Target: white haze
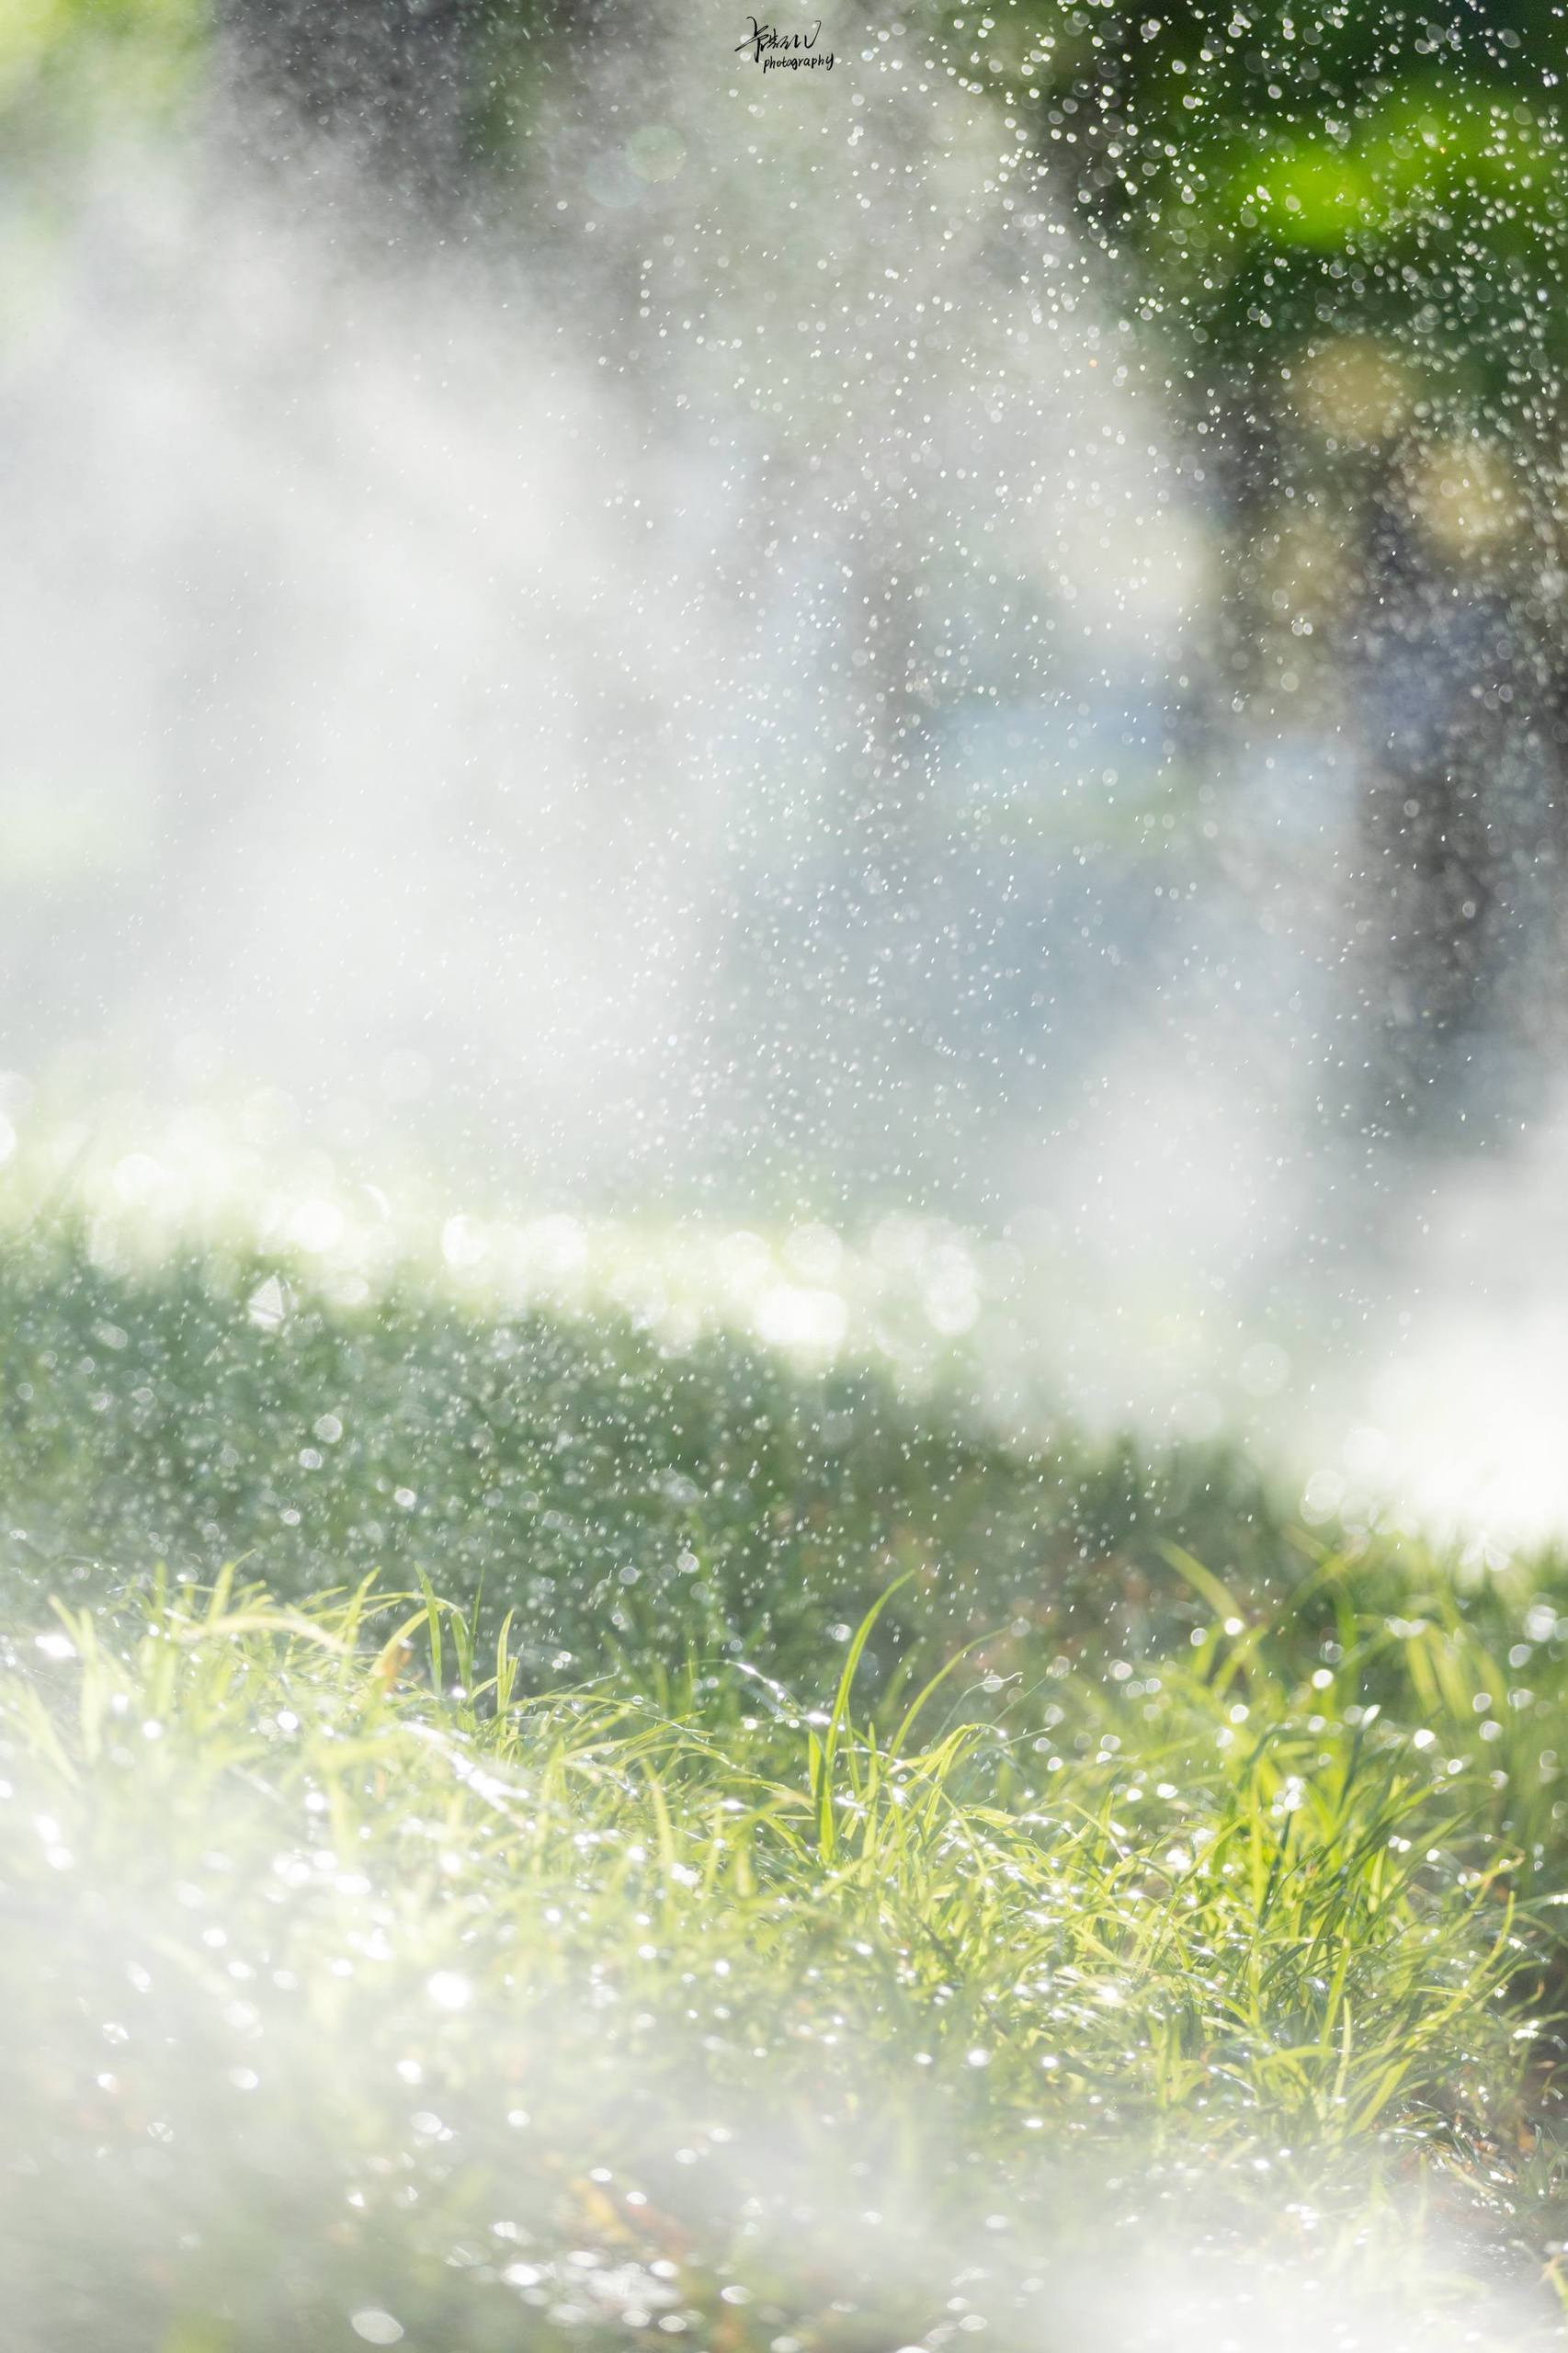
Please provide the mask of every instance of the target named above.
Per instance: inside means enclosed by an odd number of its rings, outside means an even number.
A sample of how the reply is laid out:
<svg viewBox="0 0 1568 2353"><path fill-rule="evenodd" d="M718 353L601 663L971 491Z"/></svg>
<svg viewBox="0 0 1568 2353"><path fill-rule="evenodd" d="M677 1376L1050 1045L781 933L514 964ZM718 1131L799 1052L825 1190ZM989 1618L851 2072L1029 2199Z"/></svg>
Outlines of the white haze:
<svg viewBox="0 0 1568 2353"><path fill-rule="evenodd" d="M1240 1411L1334 1502L1379 1494L1509 1536L1563 1517L1562 1237L1548 1174L1372 1156L1338 1108L1360 1049L1344 980L1357 756L1322 729L1199 733L1210 491L1177 447L1152 346L1131 333L989 105L958 89L906 32L846 46L832 74L763 76L735 54L726 10L651 13L639 56L581 60L575 103L540 141L549 190L517 231L418 235L337 163L268 176L214 99L181 142L113 146L20 174L6 199L23 252L0 361L6 444L3 1053L46 1104L162 1106L286 1089L303 1135L369 1172L394 1152L435 1162L459 1206L862 1222L902 1206L1009 1236L1034 1283L1007 1349L1006 1384L1060 1393L1090 1421L1208 1430Z"/></svg>
<svg viewBox="0 0 1568 2353"><path fill-rule="evenodd" d="M20 2034L6 2116L29 2154L14 2165L0 2242L0 2291L17 2353L158 2341L266 2344L349 2341L350 2313L364 2306L413 2347L506 2343L539 2331L631 2331L638 2338L696 2298L702 2275L781 2283L768 2329L791 2316L794 2282L873 2334L895 2314L920 2331L904 2353L964 2340L1100 2353L1453 2353L1555 2343L1535 2288L1512 2275L1495 2217L1459 2208L1443 2236L1429 2188L1405 2203L1381 2189L1353 2226L1346 2180L1330 2177L1331 2211L1290 2149L1251 2160L1278 2202L1273 2229L1200 2172L1098 2136L1042 2153L1026 2146L978 2177L948 2097L904 2086L894 2127L848 2049L824 2067L820 2110L781 2052L777 2097L735 2026L678 2039L682 1998L650 2041L667 1981L630 1977L609 1954L569 1988L529 1968L531 1924L511 1956L518 1915L490 1913L497 1854L450 1815L338 1853L324 1824L272 1781L264 1716L251 1768L202 1782L200 1856L176 1798L162 1825L117 1812L110 1841L92 1817L102 1792L33 1786L28 1760L5 1791L21 1848L43 1838L59 1880L19 1897L4 1961ZM483 1772L457 1746L458 1778L528 1835L541 1790ZM567 1948L581 1963L596 1891L590 1872ZM647 2265L650 2245L681 2249L690 2274ZM172 2288L209 2319L167 2325ZM540 1888L571 1904L573 1888L547 1870ZM430 1840L442 1847L439 1884L426 1870ZM614 1829L578 1845L621 1844Z"/></svg>

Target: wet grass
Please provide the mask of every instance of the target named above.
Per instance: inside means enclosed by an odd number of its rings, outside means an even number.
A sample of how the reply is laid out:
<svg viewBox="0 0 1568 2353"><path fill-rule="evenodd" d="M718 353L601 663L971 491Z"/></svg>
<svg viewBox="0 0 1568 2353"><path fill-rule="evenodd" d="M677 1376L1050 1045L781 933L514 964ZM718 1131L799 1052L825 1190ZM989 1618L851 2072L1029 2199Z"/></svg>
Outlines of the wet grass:
<svg viewBox="0 0 1568 2353"><path fill-rule="evenodd" d="M664 1665L690 1648L706 1659L756 1646L780 1669L820 1663L826 1627L857 1623L889 1582L914 1566L922 1578L882 1623L880 1650L901 1652L915 1621L960 1639L1015 1614L1097 1641L1111 1625L1141 1643L1172 1591L1159 1547L1169 1540L1256 1583L1271 1576L1285 1527L1267 1489L1237 1457L1198 1448L1151 1464L1127 1448L1087 1448L1065 1435L1028 1461L977 1433L959 1397L910 1405L886 1370L801 1371L759 1347L715 1333L676 1349L622 1316L484 1311L424 1276L392 1275L360 1306L332 1305L305 1275L279 1281L277 1257L233 1252L104 1264L92 1228L56 1225L0 1248L0 1315L7 1362L0 1414L7 1495L0 1550L14 1582L92 1593L164 1561L173 1577L210 1581L228 1559L255 1559L273 1592L309 1595L373 1572L400 1586L427 1574L447 1597L511 1614L526 1679L551 1683L626 1651Z"/></svg>
<svg viewBox="0 0 1568 2353"><path fill-rule="evenodd" d="M673 1357L627 1327L462 1313L436 1290L255 1322L255 1266L212 1258L115 1274L60 1231L6 1257L5 1784L0 2294L17 2347L225 2353L400 2341L434 2349L684 2336L727 2353L952 2345L966 2334L1040 2347L1211 2341L1240 2301L1291 2343L1550 2333L1563 2210L1556 2086L1568 1591L1555 1555L1479 1574L1408 1540L1305 1531L1223 1456L1140 1465L1069 1442L1029 1461L970 1433L954 1400L915 1406L869 1376L804 1374L726 1343Z"/></svg>

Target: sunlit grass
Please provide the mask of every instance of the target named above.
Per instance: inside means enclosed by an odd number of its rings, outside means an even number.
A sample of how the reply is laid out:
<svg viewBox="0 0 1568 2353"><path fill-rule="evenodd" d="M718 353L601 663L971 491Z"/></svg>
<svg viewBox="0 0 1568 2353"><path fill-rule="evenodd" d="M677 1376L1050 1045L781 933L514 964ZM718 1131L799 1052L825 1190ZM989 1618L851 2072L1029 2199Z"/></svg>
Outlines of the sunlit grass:
<svg viewBox="0 0 1568 2353"><path fill-rule="evenodd" d="M1560 2232L1558 1896L1568 1883L1568 1809L1558 1776L1568 1683L1568 1567L1551 1552L1494 1569L1359 1529L1302 1531L1236 1459L1209 1449L1149 1461L1069 1438L1025 1456L863 1368L806 1368L719 1333L681 1347L621 1318L506 1309L403 1276L358 1306L297 1286L281 1318L249 1312L267 1263L231 1246L123 1265L58 1218L6 1254L4 1804L5 2182L0 2290L28 2345L210 2353L395 2341L481 2353L529 2336L692 2336L725 2353L945 2345L976 2329L1028 2346L1200 2339L1189 2268L1217 2265L1333 2342L1326 2298L1352 2297L1357 2327L1471 2325L1476 2294L1508 2295L1508 2329L1547 2325Z"/></svg>
<svg viewBox="0 0 1568 2353"><path fill-rule="evenodd" d="M144 1590L97 1612L65 1610L17 1651L6 1685L13 2089L6 2138L22 2177L24 2299L67 2277L83 2312L123 2328L123 2266L151 2322L190 2306L218 2345L333 2328L347 2310L388 2311L429 2341L503 2342L518 2298L550 2316L593 2251L626 2308L750 2343L726 2284L827 2343L934 2329L968 2232L1024 2233L1035 2263L1139 2217L1162 2177L1165 2226L1318 2238L1354 2271L1370 2183L1423 2277L1437 2260L1408 2203L1439 2191L1442 2232L1467 2221L1458 2273L1546 2230L1529 2200L1531 1995L1551 1954L1469 1778L1478 1745L1462 1711L1413 1733L1350 1702L1358 1662L1323 1687L1269 1671L1265 1643L1212 1626L1155 1674L1059 1673L943 1730L964 1661L928 1693L891 1684L874 1714L857 1711L852 1656L822 1704L739 1672L676 1718L620 1677L528 1701L506 1632L482 1650L472 1615L369 1593L287 1610L226 1579L210 1595ZM889 2219L886 2251L845 2244L846 2197ZM1009 2259L994 2325L1022 2327ZM1484 1682L1484 1654L1460 1643L1460 1677ZM802 2198L819 2200L805 2245L790 2222Z"/></svg>
<svg viewBox="0 0 1568 2353"><path fill-rule="evenodd" d="M419 2343L505 2344L519 2326L679 2331L729 2346L941 2336L955 2277L989 2256L967 2302L1006 2334L1040 2340L1039 2268L1103 2237L1200 2225L1210 2245L1261 2230L1288 2253L1306 2235L1354 2272L1369 2196L1396 2211L1413 2272L1466 2275L1542 2225L1520 2202L1529 2021L1517 2006L1521 1969L1544 1953L1457 1773L1404 1729L1345 1720L1217 1629L1137 1687L1062 1673L978 1721L942 1724L961 1666L932 1693L891 1688L870 1715L858 1709L852 1659L821 1706L779 1688L752 1714L753 1678L676 1719L619 1678L526 1700L506 1634L480 1650L471 1616L366 1592L286 1609L225 1579L213 1593L142 1592L97 1613L67 1610L15 1650L3 1691L7 1774L9 2290L49 2343L341 2343L350 2313L387 2313ZM1036 1726L1063 1709L1049 1756Z"/></svg>

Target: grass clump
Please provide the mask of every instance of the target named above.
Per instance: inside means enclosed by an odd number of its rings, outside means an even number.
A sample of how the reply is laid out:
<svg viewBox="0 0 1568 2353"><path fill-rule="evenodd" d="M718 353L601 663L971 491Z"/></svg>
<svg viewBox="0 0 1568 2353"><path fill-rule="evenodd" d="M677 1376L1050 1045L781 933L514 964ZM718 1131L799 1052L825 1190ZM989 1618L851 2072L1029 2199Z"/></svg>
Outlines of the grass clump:
<svg viewBox="0 0 1568 2353"><path fill-rule="evenodd" d="M1242 1470L1216 1457L1142 1468L1069 1442L1027 1459L862 1377L801 1374L729 1346L673 1358L626 1328L461 1314L434 1291L256 1324L254 1266L193 1260L131 1278L57 1232L0 1269L12 1342L3 1420L10 1543L0 1698L2 2071L0 2295L21 2347L223 2353L398 2342L436 2349L687 2338L722 2353L883 2353L980 2335L1020 2348L1209 2341L1248 2305L1278 2336L1436 2344L1550 2333L1561 2230L1557 1921L1568 1829L1560 1787L1568 1608L1554 1555L1474 1578L1412 1542L1304 1536Z"/></svg>
<svg viewBox="0 0 1568 2353"><path fill-rule="evenodd" d="M1520 1990L1546 1950L1449 1762L1382 1721L1332 1723L1260 1662L1224 1645L1178 1657L1142 1695L1050 1678L1091 1740L1041 1756L1038 1706L944 1723L951 1686L858 1713L848 1664L823 1706L740 1675L716 1708L675 1717L622 1681L523 1699L508 1642L471 1653L467 1620L367 1591L289 1608L224 1580L210 1594L141 1591L109 1610L66 1610L12 1656L2 1692L6 1790L6 2299L44 2345L350 2343L357 2313L429 2346L678 2334L726 2347L956 2341L954 2305L1010 2342L1076 2342L1089 2263L1117 2251L1133 2281L1153 2251L1281 2267L1321 2246L1338 2287L1445 2275L1459 2311L1484 2279L1522 2288L1540 2263L1554 2191L1531 2097L1532 2020ZM1368 2199L1386 2215L1368 2252Z"/></svg>

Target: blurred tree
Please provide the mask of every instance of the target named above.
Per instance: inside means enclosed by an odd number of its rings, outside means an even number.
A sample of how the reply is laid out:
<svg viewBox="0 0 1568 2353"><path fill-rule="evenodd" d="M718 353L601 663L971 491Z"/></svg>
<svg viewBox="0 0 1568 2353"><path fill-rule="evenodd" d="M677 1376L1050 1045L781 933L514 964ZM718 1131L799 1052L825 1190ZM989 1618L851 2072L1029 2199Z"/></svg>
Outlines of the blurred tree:
<svg viewBox="0 0 1568 2353"><path fill-rule="evenodd" d="M387 186L424 204L447 192L464 162L475 51L489 15L486 0L217 0L220 39L253 144L270 163L286 167L326 137L380 174Z"/></svg>
<svg viewBox="0 0 1568 2353"><path fill-rule="evenodd" d="M1214 677L1222 701L1325 696L1365 738L1368 780L1362 813L1362 980L1385 1034L1385 1052L1355 1116L1408 1120L1469 1055L1481 1022L1560 1019L1561 878L1568 862L1563 580L1559 532L1563 345L1554 290L1568 249L1559 91L1564 14L1543 0L1421 7L1239 0L1236 6L1019 0L1004 9L943 13L954 68L994 95L1120 277L1124 301L1167 342L1169 373L1221 517L1227 557ZM1545 933L1556 953L1521 953Z"/></svg>
<svg viewBox="0 0 1568 2353"><path fill-rule="evenodd" d="M623 0L215 0L222 43L249 120L274 161L287 168L312 143L318 155L324 139L378 175L383 185L437 212L452 202L472 205L483 176L500 176L515 202L531 133L547 90L571 87L574 66L600 37L636 34L635 10Z"/></svg>

